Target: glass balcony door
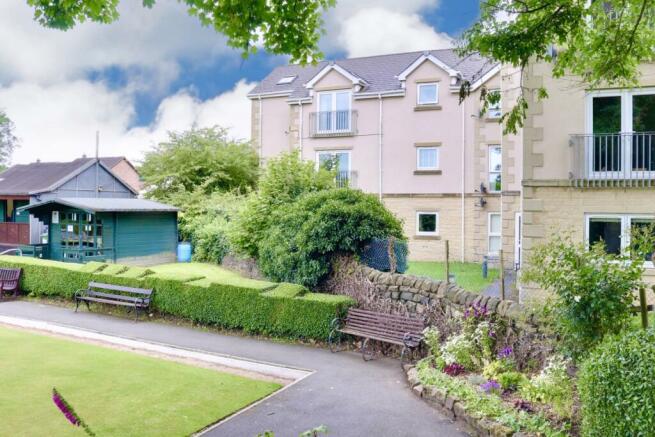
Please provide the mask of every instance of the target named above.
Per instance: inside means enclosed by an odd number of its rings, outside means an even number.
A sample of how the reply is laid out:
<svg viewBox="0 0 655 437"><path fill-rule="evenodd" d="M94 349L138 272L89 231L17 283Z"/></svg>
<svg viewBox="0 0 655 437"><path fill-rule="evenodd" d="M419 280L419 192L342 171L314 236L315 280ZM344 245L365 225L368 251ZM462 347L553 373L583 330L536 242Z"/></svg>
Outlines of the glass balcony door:
<svg viewBox="0 0 655 437"><path fill-rule="evenodd" d="M323 92L318 95L319 103L319 111L317 119L318 124L317 129L319 133L342 132L348 132L351 128L351 95L350 91L338 91L334 92Z"/></svg>
<svg viewBox="0 0 655 437"><path fill-rule="evenodd" d="M641 90L637 91L627 91L605 92L592 96L590 102L588 126L589 135L586 136L585 145L587 160L588 176L593 179L652 179L655 175L655 142L652 138L655 134L655 90Z"/></svg>

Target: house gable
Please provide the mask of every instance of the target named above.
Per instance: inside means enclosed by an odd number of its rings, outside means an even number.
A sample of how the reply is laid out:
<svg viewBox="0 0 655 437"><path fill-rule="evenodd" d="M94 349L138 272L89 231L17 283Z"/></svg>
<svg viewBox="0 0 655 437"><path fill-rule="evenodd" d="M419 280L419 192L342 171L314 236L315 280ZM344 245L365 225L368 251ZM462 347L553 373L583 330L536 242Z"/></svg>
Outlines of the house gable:
<svg viewBox="0 0 655 437"><path fill-rule="evenodd" d="M38 194L41 200L46 200L61 197L96 197L96 166L93 162L93 165L87 166L80 172L76 174L69 179L55 187L50 191ZM97 173L98 197L113 197L126 198L135 197L134 191L126 183L122 181L102 164L97 166Z"/></svg>
<svg viewBox="0 0 655 437"><path fill-rule="evenodd" d="M305 85L306 88L312 90L320 81L324 87L326 82L322 80L328 75L333 76L331 73L335 72L342 78L341 81L347 85L348 83L352 86L361 86L365 85L365 81L362 79L356 76L337 64L332 63L326 66L321 70L310 80ZM330 80L337 80L336 77Z"/></svg>

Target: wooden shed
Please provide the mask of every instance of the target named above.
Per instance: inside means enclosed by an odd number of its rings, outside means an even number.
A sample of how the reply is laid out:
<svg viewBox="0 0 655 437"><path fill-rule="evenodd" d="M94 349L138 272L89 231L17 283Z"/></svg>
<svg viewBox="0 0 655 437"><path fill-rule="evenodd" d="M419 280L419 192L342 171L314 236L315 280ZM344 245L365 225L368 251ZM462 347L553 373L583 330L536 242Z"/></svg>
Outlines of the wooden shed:
<svg viewBox="0 0 655 437"><path fill-rule="evenodd" d="M20 212L26 211L47 226L47 241L29 246L37 256L49 259L72 262L105 261L134 265L145 266L175 261L178 238L177 227L177 208L149 200L130 198L57 198L17 208Z"/></svg>

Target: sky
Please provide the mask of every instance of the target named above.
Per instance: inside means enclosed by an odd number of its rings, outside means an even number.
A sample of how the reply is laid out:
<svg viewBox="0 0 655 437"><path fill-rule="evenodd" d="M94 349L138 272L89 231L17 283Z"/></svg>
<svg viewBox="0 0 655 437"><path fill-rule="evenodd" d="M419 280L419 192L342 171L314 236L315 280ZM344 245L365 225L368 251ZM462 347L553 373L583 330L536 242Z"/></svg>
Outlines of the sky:
<svg viewBox="0 0 655 437"><path fill-rule="evenodd" d="M14 123L20 146L14 153L12 164L36 161L64 161L95 153L95 132L100 131L100 153L104 156L125 156L138 164L146 151L167 138L168 131L182 131L193 127L226 126L234 138L248 140L250 135L250 102L245 95L275 67L288 62L288 57L270 55L262 51L246 59L242 59L240 51L229 48L222 35L201 26L197 19L187 15L184 5L175 0L159 0L153 9L144 9L140 0L120 0L120 20L109 25L84 23L66 32L43 28L33 20L33 11L24 0L1 0L0 5L0 107ZM337 6L324 13L325 34L319 43L327 59L375 55L406 51L447 48L478 16L479 0L338 0Z"/></svg>

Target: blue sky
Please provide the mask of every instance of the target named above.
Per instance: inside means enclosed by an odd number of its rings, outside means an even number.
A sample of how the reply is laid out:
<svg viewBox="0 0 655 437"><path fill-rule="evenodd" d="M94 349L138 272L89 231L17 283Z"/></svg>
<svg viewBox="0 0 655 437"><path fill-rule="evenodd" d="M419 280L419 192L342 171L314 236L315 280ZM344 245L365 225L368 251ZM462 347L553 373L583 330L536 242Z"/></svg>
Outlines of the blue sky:
<svg viewBox="0 0 655 437"><path fill-rule="evenodd" d="M231 128L235 137L247 139L249 134L249 103L244 95L275 66L287 62L285 56L272 56L262 52L243 60L238 51L226 47L225 38L203 27L174 0L159 0L154 10L143 10L139 0L122 0L120 22L106 26L86 23L68 32L41 29L32 19L32 12L24 0L3 0L0 6L0 92L0 106L13 120L22 143L14 158L14 162L28 162L38 158L47 160L70 159L93 151L94 130L100 130L103 154L126 155L136 161L152 146L165 138L167 131L219 124ZM328 58L368 55L446 47L475 21L480 3L475 0L342 0L325 15L327 35L319 43Z"/></svg>

